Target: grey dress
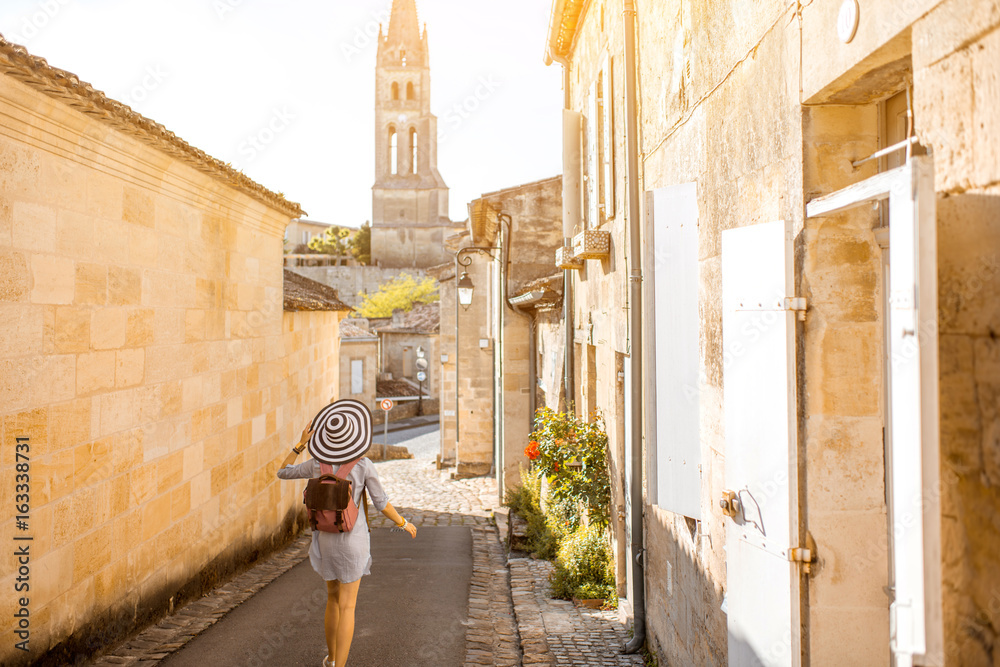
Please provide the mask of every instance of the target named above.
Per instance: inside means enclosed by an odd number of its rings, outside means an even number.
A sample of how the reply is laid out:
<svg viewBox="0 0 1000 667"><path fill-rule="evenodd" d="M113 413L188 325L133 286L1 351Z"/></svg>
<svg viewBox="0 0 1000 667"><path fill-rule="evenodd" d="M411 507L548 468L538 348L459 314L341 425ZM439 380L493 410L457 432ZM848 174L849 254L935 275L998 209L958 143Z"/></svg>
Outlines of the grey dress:
<svg viewBox="0 0 1000 667"><path fill-rule="evenodd" d="M359 519L351 531L344 533L332 533L314 530L309 554L312 567L325 580L337 580L343 583L353 582L370 573L371 560L369 527L363 519L364 508L361 500L362 490L367 489L369 501L379 513L388 503L388 498L378 478L374 464L368 458L360 458L348 477L353 486L354 500L359 509ZM302 463L280 469L276 475L282 479L318 478L321 474L320 463L313 458ZM335 473L340 466L333 466Z"/></svg>

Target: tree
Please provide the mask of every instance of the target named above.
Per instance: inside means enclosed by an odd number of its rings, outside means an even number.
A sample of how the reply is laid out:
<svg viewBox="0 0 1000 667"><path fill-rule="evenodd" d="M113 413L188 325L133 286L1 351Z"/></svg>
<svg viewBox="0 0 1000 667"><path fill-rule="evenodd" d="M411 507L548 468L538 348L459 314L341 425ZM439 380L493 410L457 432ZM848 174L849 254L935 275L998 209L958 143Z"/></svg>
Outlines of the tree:
<svg viewBox="0 0 1000 667"><path fill-rule="evenodd" d="M381 285L378 291L372 294L358 293L363 302L356 308L358 316L368 318L391 317L394 309L411 310L416 303L432 303L440 300L438 288L434 279L429 276L419 280L404 272L388 283Z"/></svg>
<svg viewBox="0 0 1000 667"><path fill-rule="evenodd" d="M343 256L349 253L350 245L351 229L334 225L325 230L323 236L314 238L310 241L308 245L310 249L316 252L338 256Z"/></svg>
<svg viewBox="0 0 1000 667"><path fill-rule="evenodd" d="M351 238L351 253L359 263L367 265L371 263L371 225L367 220L356 233Z"/></svg>
<svg viewBox="0 0 1000 667"><path fill-rule="evenodd" d="M334 225L326 229L323 236L312 239L309 244L309 249L315 252L332 255L339 257L348 256L354 257L362 264L370 264L371 256L371 228L370 223L366 221L359 229L355 229Z"/></svg>

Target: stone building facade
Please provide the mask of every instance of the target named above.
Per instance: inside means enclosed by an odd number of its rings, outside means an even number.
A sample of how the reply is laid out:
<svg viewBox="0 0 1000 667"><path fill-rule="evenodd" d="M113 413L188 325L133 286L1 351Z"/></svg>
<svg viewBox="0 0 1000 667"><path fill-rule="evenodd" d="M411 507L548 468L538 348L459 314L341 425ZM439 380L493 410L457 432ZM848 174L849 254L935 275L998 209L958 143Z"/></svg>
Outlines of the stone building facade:
<svg viewBox="0 0 1000 667"><path fill-rule="evenodd" d="M372 263L387 268L412 267L427 268L448 260L443 241L459 229L449 218L448 189L437 168L437 119L430 111L431 84L427 29L420 29L415 0L393 0L387 34L379 33L376 73L375 127L376 180L373 189L372 236Z"/></svg>
<svg viewBox="0 0 1000 667"><path fill-rule="evenodd" d="M10 547L0 567L1 664L71 664L181 604L290 538L302 526L300 485L277 482L275 467L313 414L328 400L337 384L337 325L347 306L291 313L283 308L282 237L290 220L303 214L299 206L261 187L67 73L0 39L0 107L3 111L0 169L0 470L4 498L15 498L15 442L25 437L30 483L26 528L17 526L13 501L0 510L0 536L9 548L17 537L30 537L30 591L24 591L31 631L27 653L13 647L21 599L13 594L17 567Z"/></svg>
<svg viewBox="0 0 1000 667"><path fill-rule="evenodd" d="M587 259L572 279L575 387L579 411L600 410L607 419L614 467L626 471L632 445L642 449L643 480L613 474L623 509L630 484L643 484L643 563L647 642L668 664L884 665L894 658L902 664L986 665L995 663L999 497L993 480L1000 367L996 362L1000 273L996 269L1000 212L1000 126L996 112L1000 74L1000 10L989 0L752 3L558 0L554 3L547 51L566 71L568 180L582 183L567 211L580 211L565 236L606 231L611 244L604 259ZM643 433L629 434L631 355L642 355ZM629 257L629 178L640 187L639 209L631 212L641 232L642 257ZM643 308L643 347L632 350L626 310ZM627 69L625 30L635 9L636 72ZM634 74L637 132L629 137L626 80ZM620 560L627 552L631 525L620 519L615 527ZM642 304L629 303L631 272L642 280ZM634 173L629 174L629 138L635 138Z"/></svg>
<svg viewBox="0 0 1000 667"><path fill-rule="evenodd" d="M377 409L376 386L378 375L378 336L365 327L349 319L341 322L339 333L341 350L340 367L340 389L338 398L352 398L366 404L373 412Z"/></svg>
<svg viewBox="0 0 1000 667"><path fill-rule="evenodd" d="M461 253L459 279L465 271L474 285L473 301L468 308L458 308L458 397L455 401L455 280L442 278L442 351L451 357L442 366L442 415L459 415L459 436L456 441L453 421L442 428L442 448L445 460L456 460L459 474L484 474L493 466L501 491L519 482L519 466L528 463L523 453L531 430L533 394L537 395L538 358L531 359L537 337L536 307L550 307L559 295L539 283L554 272L550 259L561 244L562 178L556 177L488 193L471 203L468 234L452 240L452 252Z"/></svg>
<svg viewBox="0 0 1000 667"><path fill-rule="evenodd" d="M301 246L307 246L314 238L322 238L327 230L330 226L329 224L304 218L299 218L291 221L285 231L284 235L285 249L290 252Z"/></svg>

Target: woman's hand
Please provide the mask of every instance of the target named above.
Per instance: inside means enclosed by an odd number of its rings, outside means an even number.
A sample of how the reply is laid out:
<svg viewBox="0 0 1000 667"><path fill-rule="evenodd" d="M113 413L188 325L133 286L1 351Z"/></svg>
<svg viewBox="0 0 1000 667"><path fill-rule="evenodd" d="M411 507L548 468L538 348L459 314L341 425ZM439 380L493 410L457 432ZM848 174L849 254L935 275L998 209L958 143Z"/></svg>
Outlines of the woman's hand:
<svg viewBox="0 0 1000 667"><path fill-rule="evenodd" d="M406 522L403 528L408 534L410 534L411 538L415 538L417 531L416 527L410 522Z"/></svg>
<svg viewBox="0 0 1000 667"><path fill-rule="evenodd" d="M303 445L307 444L313 432L312 425L311 423L306 426L302 433L300 440L299 445Z"/></svg>

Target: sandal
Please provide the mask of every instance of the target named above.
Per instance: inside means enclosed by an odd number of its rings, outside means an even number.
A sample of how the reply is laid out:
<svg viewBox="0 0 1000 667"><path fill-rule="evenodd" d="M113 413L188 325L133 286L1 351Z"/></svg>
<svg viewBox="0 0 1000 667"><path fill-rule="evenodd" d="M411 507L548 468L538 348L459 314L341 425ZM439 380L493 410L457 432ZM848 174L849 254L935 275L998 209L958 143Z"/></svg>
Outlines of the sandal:
<svg viewBox="0 0 1000 667"><path fill-rule="evenodd" d="M323 663L323 667L335 667L335 663L334 662L330 660L330 656L329 655L324 658Z"/></svg>

